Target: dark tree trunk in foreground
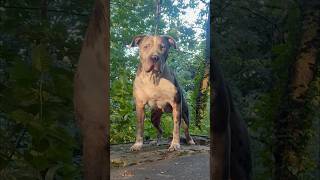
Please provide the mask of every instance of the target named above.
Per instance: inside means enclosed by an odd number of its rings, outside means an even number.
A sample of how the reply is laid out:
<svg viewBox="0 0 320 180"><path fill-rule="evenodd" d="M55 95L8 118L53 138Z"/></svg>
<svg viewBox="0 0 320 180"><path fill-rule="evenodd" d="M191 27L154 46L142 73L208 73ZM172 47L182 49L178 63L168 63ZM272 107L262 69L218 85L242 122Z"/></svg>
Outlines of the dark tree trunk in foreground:
<svg viewBox="0 0 320 180"><path fill-rule="evenodd" d="M109 135L108 126L109 122L107 120L109 116L109 113L107 109L108 103L108 99L107 90L109 89L108 72L109 67L108 63L109 57L109 5L108 1L101 0L97 0L95 4L93 13L90 20L83 45L74 82L74 100L76 116L82 133L83 145L84 177L87 180L104 180L109 179L109 143L108 139Z"/></svg>
<svg viewBox="0 0 320 180"><path fill-rule="evenodd" d="M247 180L251 179L251 157L249 139L246 124L240 117L234 105L229 88L225 82L221 72L219 66L213 59L211 62L212 70L211 68L213 86L211 93L211 129L212 127L211 136L211 150L212 155L211 168L211 177L215 180L223 180L231 178L231 180Z"/></svg>
<svg viewBox="0 0 320 180"><path fill-rule="evenodd" d="M211 84L210 93L210 103L211 135L210 133L211 141L211 179L218 180L247 180L251 179L251 158L249 140L246 124L240 117L235 108L230 91L224 79L216 58L214 52L215 36L213 20L210 25L211 31L208 28L208 34L211 33L210 39L207 35L207 46L211 48L208 50L210 54L210 80ZM209 8L212 9L212 3ZM215 17L211 17L212 20Z"/></svg>
<svg viewBox="0 0 320 180"><path fill-rule="evenodd" d="M301 40L295 61L291 68L291 70L287 88L287 92L283 98L282 104L277 118L275 122L275 147L274 151L275 163L275 175L276 179L289 179L291 180L298 179L298 175L302 173L305 169L303 161L305 154L305 149L309 139L307 131L311 128L311 123L306 119L307 111L305 107L306 103L306 97L309 86L314 77L315 73L317 54L319 53L320 11L320 2L316 0L306 0L303 2L302 9L303 23Z"/></svg>

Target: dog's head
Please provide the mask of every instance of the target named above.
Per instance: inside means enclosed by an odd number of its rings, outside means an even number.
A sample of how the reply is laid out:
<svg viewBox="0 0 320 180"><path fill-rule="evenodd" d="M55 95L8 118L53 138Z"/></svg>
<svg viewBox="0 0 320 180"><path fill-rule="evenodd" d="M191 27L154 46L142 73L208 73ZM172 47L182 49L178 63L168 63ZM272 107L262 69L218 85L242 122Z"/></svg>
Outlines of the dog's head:
<svg viewBox="0 0 320 180"><path fill-rule="evenodd" d="M140 46L139 47L140 61L142 65L143 70L147 72L155 71L158 72L162 72L163 70L164 65L168 56L168 52L170 47L174 47L176 50L176 43L174 39L170 36L165 35L159 36L155 36L139 35L134 37L130 45L130 47Z"/></svg>

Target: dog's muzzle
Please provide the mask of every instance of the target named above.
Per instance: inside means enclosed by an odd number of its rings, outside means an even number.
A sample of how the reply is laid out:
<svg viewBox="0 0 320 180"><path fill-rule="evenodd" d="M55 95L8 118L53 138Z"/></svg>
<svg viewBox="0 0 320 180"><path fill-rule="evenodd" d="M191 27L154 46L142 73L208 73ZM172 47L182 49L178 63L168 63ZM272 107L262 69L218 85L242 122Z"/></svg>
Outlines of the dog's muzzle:
<svg viewBox="0 0 320 180"><path fill-rule="evenodd" d="M158 72L160 71L161 62L160 61L160 57L156 55L152 55L152 57L151 55L149 59L148 57L148 61L146 65L147 66L146 71L147 72L155 71Z"/></svg>

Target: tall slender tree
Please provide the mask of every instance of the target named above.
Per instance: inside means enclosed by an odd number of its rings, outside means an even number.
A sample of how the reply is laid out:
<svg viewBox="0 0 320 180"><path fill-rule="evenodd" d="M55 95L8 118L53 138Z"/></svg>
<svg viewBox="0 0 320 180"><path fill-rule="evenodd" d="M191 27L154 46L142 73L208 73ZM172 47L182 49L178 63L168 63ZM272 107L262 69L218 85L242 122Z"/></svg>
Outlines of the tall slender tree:
<svg viewBox="0 0 320 180"><path fill-rule="evenodd" d="M320 43L320 2L316 0L304 0L302 3L302 13L303 21L302 34L298 52L294 62L290 68L290 76L287 86L287 90L282 100L282 103L275 124L275 147L274 151L275 163L275 173L276 179L282 180L283 179L298 179L299 175L306 170L306 166L304 166L304 161L307 144L309 139L308 132L311 128L311 124L306 116L309 110L305 107L310 83L314 78L315 74L316 62L318 58Z"/></svg>
<svg viewBox="0 0 320 180"><path fill-rule="evenodd" d="M107 109L108 103L108 91L109 87L108 80L109 76L108 72L109 48L109 2L102 0L96 0L93 12L89 24L83 44L82 49L74 82L74 99L76 115L82 132L83 142L84 179L89 180L105 180L110 178L108 174L109 168L109 136L108 121L109 113Z"/></svg>
<svg viewBox="0 0 320 180"><path fill-rule="evenodd" d="M246 125L240 117L234 104L230 90L224 78L215 54L215 39L216 31L214 22L216 22L213 12L211 18L213 20L210 25L210 29L207 27L207 50L210 55L210 77L211 87L210 112L211 124L210 122L211 130L211 149L212 147L211 156L211 177L216 180L223 180L227 179L238 180L247 180L251 179L251 157L248 133ZM212 9L212 2L209 8ZM208 16L208 25L209 21L210 16Z"/></svg>

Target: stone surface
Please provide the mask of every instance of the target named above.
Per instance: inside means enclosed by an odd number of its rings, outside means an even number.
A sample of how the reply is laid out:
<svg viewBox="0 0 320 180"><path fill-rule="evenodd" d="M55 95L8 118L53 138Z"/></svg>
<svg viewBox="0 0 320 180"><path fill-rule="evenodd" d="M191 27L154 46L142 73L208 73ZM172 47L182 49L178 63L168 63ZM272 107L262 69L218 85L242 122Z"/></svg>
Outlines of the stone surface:
<svg viewBox="0 0 320 180"><path fill-rule="evenodd" d="M111 179L116 179L120 180L125 179L139 180L148 179L177 179L175 180L184 179L209 179L209 139L205 137L193 137L197 145L186 145L183 137L181 140L181 150L177 151L169 152L168 148L170 144L170 140L166 142L162 142L160 146L155 145L155 141L150 141L143 145L142 151L132 152L129 149L133 143L128 144L112 145L111 148L111 155L110 159L111 167Z"/></svg>

